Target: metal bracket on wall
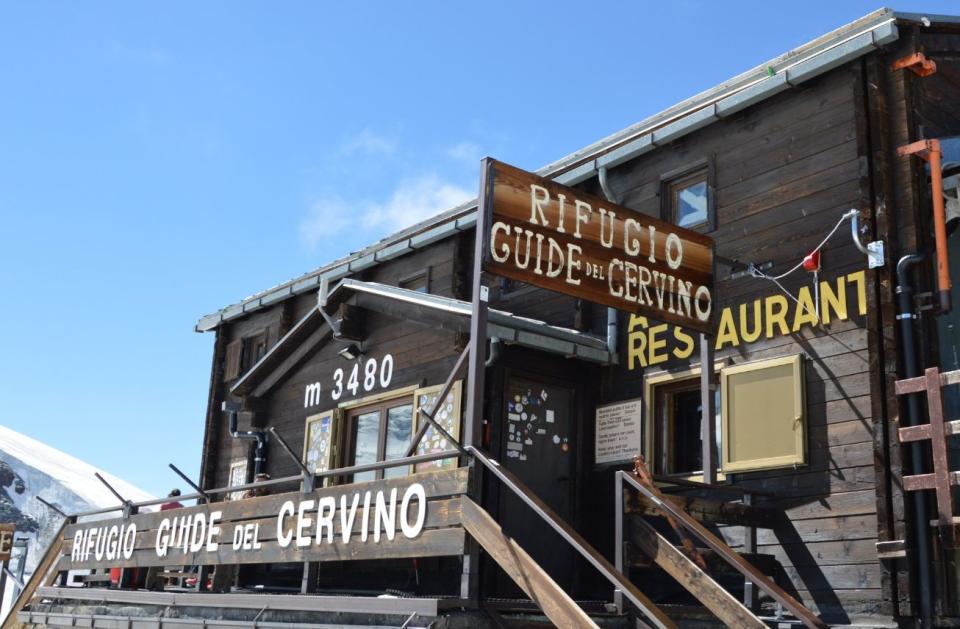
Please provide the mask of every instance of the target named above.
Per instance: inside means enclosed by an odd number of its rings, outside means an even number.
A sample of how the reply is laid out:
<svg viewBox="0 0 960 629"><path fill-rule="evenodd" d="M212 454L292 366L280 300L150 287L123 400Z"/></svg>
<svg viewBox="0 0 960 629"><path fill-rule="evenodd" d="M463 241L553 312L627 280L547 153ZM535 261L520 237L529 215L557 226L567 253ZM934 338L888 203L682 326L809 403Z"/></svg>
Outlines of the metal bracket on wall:
<svg viewBox="0 0 960 629"><path fill-rule="evenodd" d="M896 60L892 65L892 70L908 69L915 73L917 76L924 77L934 74L937 68L936 62L926 57L921 51Z"/></svg>

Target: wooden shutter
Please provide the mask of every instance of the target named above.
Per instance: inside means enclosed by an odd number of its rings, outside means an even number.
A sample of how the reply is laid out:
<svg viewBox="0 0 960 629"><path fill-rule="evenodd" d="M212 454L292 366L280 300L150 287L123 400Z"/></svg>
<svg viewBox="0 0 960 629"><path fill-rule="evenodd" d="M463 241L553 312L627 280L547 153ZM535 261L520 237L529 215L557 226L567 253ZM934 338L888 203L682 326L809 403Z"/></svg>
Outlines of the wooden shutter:
<svg viewBox="0 0 960 629"><path fill-rule="evenodd" d="M801 354L726 367L721 372L722 470L727 473L795 466L806 463L805 428L804 364Z"/></svg>
<svg viewBox="0 0 960 629"><path fill-rule="evenodd" d="M229 343L226 348L224 376L224 381L232 381L239 377L241 370L241 363L243 351L243 339L238 339Z"/></svg>
<svg viewBox="0 0 960 629"><path fill-rule="evenodd" d="M462 379L454 383L443 405L433 417L455 439L460 440L462 419L461 408ZM414 396L414 410L413 435L417 432L421 423L427 421L420 416L420 409L431 410L436 403L443 386L439 385L415 390ZM446 439L430 426L419 444L415 454L420 455L452 449L454 445L446 443ZM415 471L420 472L439 469L457 467L457 458L453 458L427 462L418 464Z"/></svg>

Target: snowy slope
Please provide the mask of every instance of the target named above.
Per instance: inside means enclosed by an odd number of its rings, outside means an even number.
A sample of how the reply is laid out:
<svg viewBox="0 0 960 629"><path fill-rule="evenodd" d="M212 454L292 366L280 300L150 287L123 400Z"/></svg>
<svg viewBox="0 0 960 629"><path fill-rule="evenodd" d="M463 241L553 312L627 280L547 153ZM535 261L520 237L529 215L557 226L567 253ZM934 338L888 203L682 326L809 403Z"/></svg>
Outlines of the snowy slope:
<svg viewBox="0 0 960 629"><path fill-rule="evenodd" d="M127 482L76 458L6 427L0 425L0 514L7 520L17 520L19 529L16 537L29 537L29 550L26 561L26 578L30 575L62 523L62 518L34 498L38 496L69 514L119 505L119 501L93 474L98 471L122 496L135 502L149 500L152 496ZM0 605L0 619L4 618L7 605ZM13 588L8 585L6 599ZM17 493L18 487L22 487L24 493Z"/></svg>
<svg viewBox="0 0 960 629"><path fill-rule="evenodd" d="M90 508L101 508L118 504L116 497L93 475L98 471L121 495L133 501L147 500L153 497L129 483L76 458L8 428L0 424L0 460L5 460L16 468L11 459L15 459L21 465L32 469L49 478L53 479L68 492L73 494Z"/></svg>

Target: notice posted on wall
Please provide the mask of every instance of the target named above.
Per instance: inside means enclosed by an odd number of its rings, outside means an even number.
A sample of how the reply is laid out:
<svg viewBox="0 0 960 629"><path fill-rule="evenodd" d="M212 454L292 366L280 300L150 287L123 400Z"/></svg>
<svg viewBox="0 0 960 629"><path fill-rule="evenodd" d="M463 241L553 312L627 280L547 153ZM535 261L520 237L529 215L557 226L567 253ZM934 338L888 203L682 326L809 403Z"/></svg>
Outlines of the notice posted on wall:
<svg viewBox="0 0 960 629"><path fill-rule="evenodd" d="M597 407L596 412L596 420L595 461L596 465L628 462L642 452L642 400L638 398Z"/></svg>

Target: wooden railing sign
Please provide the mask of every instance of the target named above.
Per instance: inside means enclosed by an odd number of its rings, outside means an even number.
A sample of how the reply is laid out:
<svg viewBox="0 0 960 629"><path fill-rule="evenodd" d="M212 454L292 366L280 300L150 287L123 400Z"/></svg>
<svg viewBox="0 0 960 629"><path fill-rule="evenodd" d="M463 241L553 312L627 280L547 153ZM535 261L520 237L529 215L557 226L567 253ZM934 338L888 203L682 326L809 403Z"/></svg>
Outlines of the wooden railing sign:
<svg viewBox="0 0 960 629"><path fill-rule="evenodd" d="M713 331L714 244L712 238L652 217L488 158L483 162L485 187L478 232L486 239L482 269L491 273L590 301L707 333Z"/></svg>
<svg viewBox="0 0 960 629"><path fill-rule="evenodd" d="M460 525L460 497L468 487L466 467L418 474L389 480L330 487L308 493L294 492L135 515L126 518L74 524L66 528L60 570L178 564L199 565L341 560L457 555L463 552L464 532Z"/></svg>

